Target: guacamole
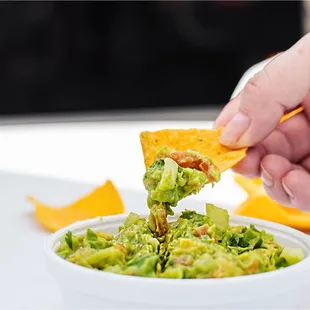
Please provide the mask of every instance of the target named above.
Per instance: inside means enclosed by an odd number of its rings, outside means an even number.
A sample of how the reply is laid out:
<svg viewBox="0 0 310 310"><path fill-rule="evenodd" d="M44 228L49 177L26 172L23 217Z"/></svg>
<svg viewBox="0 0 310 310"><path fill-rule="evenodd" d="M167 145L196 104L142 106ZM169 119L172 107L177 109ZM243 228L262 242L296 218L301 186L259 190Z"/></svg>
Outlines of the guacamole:
<svg viewBox="0 0 310 310"><path fill-rule="evenodd" d="M173 215L174 213L171 207L175 207L179 201L190 195L198 193L206 184L211 183L212 185L220 180L220 174L219 170L212 162L210 158L206 157L202 157L199 153L188 150L183 152L174 150L170 150L166 148L162 148L157 154L154 162L146 171L143 178L144 186L148 193L147 204L150 209L150 226L153 232L155 232L157 237L161 237L166 233L167 219L167 215Z"/></svg>
<svg viewBox="0 0 310 310"><path fill-rule="evenodd" d="M228 211L207 203L205 214L199 214L192 210L185 210L175 221L169 221L167 216L173 214L171 207L175 207L180 200L192 194L197 194L206 184L220 181L220 172L213 164L211 160L191 151L184 152L162 149L158 154L153 164L147 169L143 178L143 182L148 193L147 205L150 211L149 218L145 219L134 213L129 214L116 235L93 231L89 228L84 235L74 235L69 230L56 250L58 255L69 262L88 268L125 275L147 277L184 279L189 278L221 278L254 274L266 272L289 266L299 262L304 258L303 250L284 247L277 243L272 235L253 226L230 226Z"/></svg>
<svg viewBox="0 0 310 310"><path fill-rule="evenodd" d="M58 255L70 262L89 268L126 275L165 278L219 278L255 274L274 270L294 264L303 259L303 250L286 248L277 243L272 236L263 230L259 230L253 226L248 227L242 226L230 226L227 211L208 204L206 208L207 214L199 214L194 211L184 210L177 220L168 222L164 240L158 239L149 226L147 220L134 213L130 213L123 224L119 229L119 233L114 236L100 232L95 232L88 229L85 235L73 235L69 231L56 251Z"/></svg>

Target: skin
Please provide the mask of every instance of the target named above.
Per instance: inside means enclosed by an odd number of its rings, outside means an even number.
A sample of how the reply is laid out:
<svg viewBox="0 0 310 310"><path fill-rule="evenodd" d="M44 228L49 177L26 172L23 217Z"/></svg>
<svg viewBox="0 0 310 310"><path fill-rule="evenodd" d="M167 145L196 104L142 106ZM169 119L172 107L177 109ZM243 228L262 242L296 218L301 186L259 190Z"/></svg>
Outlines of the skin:
<svg viewBox="0 0 310 310"><path fill-rule="evenodd" d="M226 126L221 138L221 143L231 148L250 147L246 158L235 167L235 171L249 177L261 177L267 192L271 198L286 206L298 208L303 211L310 211L310 106L310 35L309 33L289 49L271 61L265 68L250 79L242 91L226 105L215 122L215 127ZM304 111L279 125L280 120L282 116L300 105L304 107Z"/></svg>

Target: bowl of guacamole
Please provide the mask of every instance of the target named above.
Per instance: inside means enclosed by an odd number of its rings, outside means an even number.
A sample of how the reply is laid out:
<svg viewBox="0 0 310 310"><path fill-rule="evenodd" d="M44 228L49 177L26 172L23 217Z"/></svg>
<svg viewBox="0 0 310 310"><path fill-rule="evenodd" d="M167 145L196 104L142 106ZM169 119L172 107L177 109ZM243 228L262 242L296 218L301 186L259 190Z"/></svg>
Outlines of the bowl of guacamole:
<svg viewBox="0 0 310 310"><path fill-rule="evenodd" d="M119 227L117 234L111 234L104 231L94 231L89 227L84 234L74 234L70 230L65 234L56 250L57 255L68 262L98 271L115 273L125 275L156 278L189 279L221 278L256 274L273 271L293 265L304 259L304 252L302 248L285 247L276 241L273 235L252 225L230 225L227 211L207 203L206 214L199 214L194 211L186 210L173 220L169 221L164 229L165 234L158 238L157 231L163 228L159 220L154 220L154 215L147 219L131 212Z"/></svg>
<svg viewBox="0 0 310 310"><path fill-rule="evenodd" d="M310 275L310 238L303 233L278 224L250 218L229 215L227 210L209 203L205 203L205 213L200 214L193 210L184 210L179 214L174 214L173 208L183 199L191 195L198 194L207 183L213 186L220 181L221 175L210 159L192 151L181 152L164 148L159 151L154 162L146 171L143 177L143 183L147 192L146 208L149 211L142 215L133 213L88 220L76 223L57 232L50 237L46 245L48 268L58 283L64 299L68 306L76 308L121 307L137 309L141 308L223 308L227 309L284 308L300 308L310 304L310 297L307 293L307 285Z"/></svg>

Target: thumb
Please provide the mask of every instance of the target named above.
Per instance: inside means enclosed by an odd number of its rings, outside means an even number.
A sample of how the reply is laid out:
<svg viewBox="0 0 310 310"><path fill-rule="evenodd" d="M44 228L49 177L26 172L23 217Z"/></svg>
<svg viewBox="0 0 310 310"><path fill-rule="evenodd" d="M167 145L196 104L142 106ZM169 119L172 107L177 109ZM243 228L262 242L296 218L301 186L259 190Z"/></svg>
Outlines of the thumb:
<svg viewBox="0 0 310 310"><path fill-rule="evenodd" d="M227 124L222 134L220 142L225 145L234 148L252 146L262 141L276 128L285 112L291 110L296 107L301 103L308 93L310 88L310 34L307 34L287 51L281 54L273 60L249 80L236 100L240 101L234 104L239 107L237 112Z"/></svg>

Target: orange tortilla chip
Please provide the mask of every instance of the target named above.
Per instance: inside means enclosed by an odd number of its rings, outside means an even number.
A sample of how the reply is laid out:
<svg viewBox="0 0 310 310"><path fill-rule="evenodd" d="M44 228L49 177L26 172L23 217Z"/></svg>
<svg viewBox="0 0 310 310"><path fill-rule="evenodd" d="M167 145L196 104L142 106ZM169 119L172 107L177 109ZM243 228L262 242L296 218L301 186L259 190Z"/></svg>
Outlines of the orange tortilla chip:
<svg viewBox="0 0 310 310"><path fill-rule="evenodd" d="M281 123L295 115L303 111L304 110L303 107L299 107L301 108L296 109L289 113L285 115L281 118L280 123Z"/></svg>
<svg viewBox="0 0 310 310"><path fill-rule="evenodd" d="M234 213L238 215L256 218L274 222L307 232L310 232L310 214L299 210L294 208L289 208L281 205L272 200L266 195L259 196L251 196L235 209Z"/></svg>
<svg viewBox="0 0 310 310"><path fill-rule="evenodd" d="M186 130L168 129L151 132L145 131L140 134L140 138L144 159L145 166L148 168L154 161L156 154L161 147L166 147L182 151L190 150L198 152L204 156L210 157L215 165L219 168L220 172L222 172L234 166L243 159L246 155L247 148L243 148L234 150L228 148L219 143L219 138L224 128L222 127L215 130L199 129L188 129ZM283 116L280 123L303 111L303 107L301 107Z"/></svg>
<svg viewBox="0 0 310 310"><path fill-rule="evenodd" d="M245 157L247 148L244 148L236 150L232 150L220 144L219 139L223 129L222 127L216 130L197 129L177 130L169 129L152 132L145 131L140 134L140 139L144 158L145 166L148 167L153 163L157 152L163 147L167 147L181 151L192 150L198 152L204 156L207 156L211 158L213 162L220 170L222 172L234 166Z"/></svg>
<svg viewBox="0 0 310 310"><path fill-rule="evenodd" d="M91 193L83 197L77 201L69 205L62 207L54 207L46 205L31 197L27 198L33 203L35 210L35 218L44 228L52 232L54 232L77 221L93 218L99 216L103 216L114 215L124 213L125 208L120 195L112 182L109 179L106 183L92 191Z"/></svg>
<svg viewBox="0 0 310 310"><path fill-rule="evenodd" d="M243 188L248 193L248 198L235 209L234 213L238 215L257 218L274 222L289 226L306 232L310 232L310 214L299 210L295 208L289 208L279 204L268 196L264 189L262 182L260 178L252 179L248 179L240 175L235 175L234 178L235 182Z"/></svg>

